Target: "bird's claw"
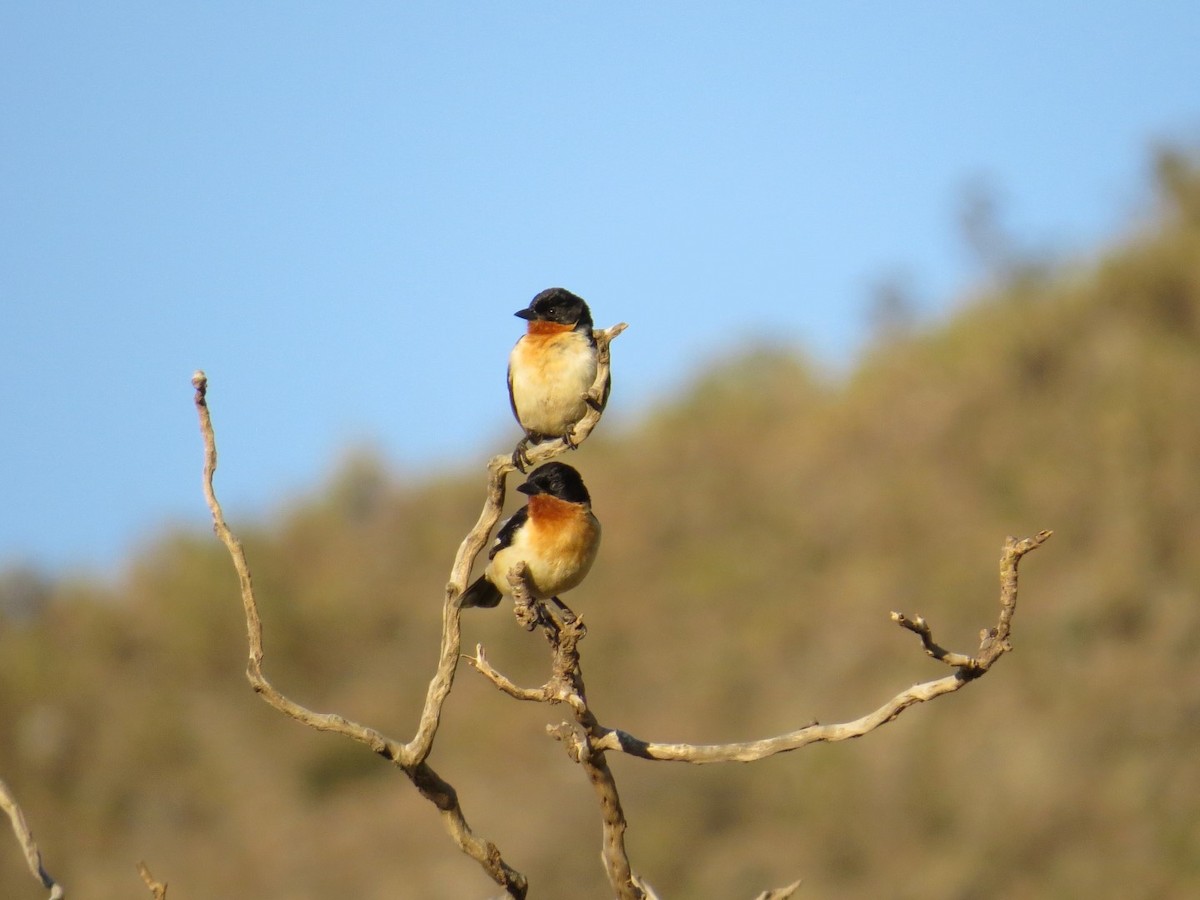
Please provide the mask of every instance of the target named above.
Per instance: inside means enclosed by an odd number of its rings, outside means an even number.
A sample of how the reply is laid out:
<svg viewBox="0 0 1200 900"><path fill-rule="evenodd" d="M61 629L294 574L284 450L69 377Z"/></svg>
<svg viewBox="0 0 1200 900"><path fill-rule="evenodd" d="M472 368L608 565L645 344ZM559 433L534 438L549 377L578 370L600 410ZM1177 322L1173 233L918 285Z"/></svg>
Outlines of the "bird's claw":
<svg viewBox="0 0 1200 900"><path fill-rule="evenodd" d="M526 473L530 462L528 455L528 446L530 442L530 438L528 435L516 445L512 455L512 461L517 470L524 474Z"/></svg>

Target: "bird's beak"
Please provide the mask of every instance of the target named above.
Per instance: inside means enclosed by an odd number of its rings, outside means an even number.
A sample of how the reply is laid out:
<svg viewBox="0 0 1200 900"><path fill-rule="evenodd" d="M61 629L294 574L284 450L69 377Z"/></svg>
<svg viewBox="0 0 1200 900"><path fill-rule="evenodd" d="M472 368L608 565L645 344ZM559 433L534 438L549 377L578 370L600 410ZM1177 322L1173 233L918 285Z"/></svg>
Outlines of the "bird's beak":
<svg viewBox="0 0 1200 900"><path fill-rule="evenodd" d="M527 320L533 320L537 318L536 313L532 310L528 308L524 308L514 313L515 316Z"/></svg>
<svg viewBox="0 0 1200 900"><path fill-rule="evenodd" d="M531 482L527 481L517 487L516 490L531 496L540 492L540 489Z"/></svg>

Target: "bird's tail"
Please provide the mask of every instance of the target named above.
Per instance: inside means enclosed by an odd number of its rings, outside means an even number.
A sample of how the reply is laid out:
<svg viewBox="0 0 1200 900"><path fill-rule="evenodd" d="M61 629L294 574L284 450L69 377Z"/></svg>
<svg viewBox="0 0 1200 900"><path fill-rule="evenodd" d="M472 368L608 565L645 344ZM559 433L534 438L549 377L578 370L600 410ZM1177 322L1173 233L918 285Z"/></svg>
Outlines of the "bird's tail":
<svg viewBox="0 0 1200 900"><path fill-rule="evenodd" d="M462 595L460 605L464 608L478 607L483 608L492 608L498 605L502 596L500 590L489 580L485 576L481 576L471 584Z"/></svg>

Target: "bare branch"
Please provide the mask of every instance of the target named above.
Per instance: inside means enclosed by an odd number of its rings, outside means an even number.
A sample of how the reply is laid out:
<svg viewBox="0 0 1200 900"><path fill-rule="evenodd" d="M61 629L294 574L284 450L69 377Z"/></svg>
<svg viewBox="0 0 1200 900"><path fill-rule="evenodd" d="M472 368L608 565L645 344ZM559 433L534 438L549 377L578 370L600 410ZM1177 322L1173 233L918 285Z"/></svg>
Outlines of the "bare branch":
<svg viewBox="0 0 1200 900"><path fill-rule="evenodd" d="M241 543L228 526L213 488L213 478L217 465L215 437L206 399L207 377L199 371L191 378L196 391L194 400L199 416L205 451L203 484L205 496L213 519L215 533L228 550L239 579L246 623L249 652L247 676L253 688L269 705L316 730L340 733L366 744L375 752L403 765L403 745L357 723L351 722L338 715L316 713L295 703L276 690L262 672L264 654L262 626L253 589L252 576Z"/></svg>
<svg viewBox="0 0 1200 900"><path fill-rule="evenodd" d="M551 679L539 689L520 689L488 663L481 647L469 662L504 692L518 699L564 704L570 707L575 717L575 726L565 723L547 729L551 735L562 743L571 759L582 767L593 787L600 805L603 830L602 858L611 886L619 900L647 900L653 896L631 869L624 841L627 825L615 780L603 752L592 740L603 732L588 706L577 644L587 634L582 618L565 609L562 618L556 616L544 602L534 598L528 583L526 565L521 561L508 574L518 622L540 625L552 648L553 658Z"/></svg>
<svg viewBox="0 0 1200 900"><path fill-rule="evenodd" d="M750 762L819 742L836 742L862 736L891 721L909 707L958 690L988 671L998 658L1011 649L1009 638L1017 600L1017 567L1022 557L1045 542L1053 532L1044 531L1022 541L1007 537L1000 562L1000 612L997 627L983 630L977 656L949 652L934 642L931 629L921 616L912 620L900 613L891 614L895 622L919 635L927 654L956 668L954 674L904 689L877 709L854 721L830 725L810 724L787 734L755 741L713 745L652 743L599 724L586 701L577 644L585 632L581 620L561 621L530 594L523 562L508 573L519 618L524 608L534 609L532 620L541 625L553 649L552 678L540 688L523 690L493 668L479 646L470 663L503 692L518 699L570 705L575 715L577 728L565 723L547 729L552 736L563 743L572 759L585 769L600 799L604 828L604 862L612 886L621 900L653 896L631 870L622 840L626 826L614 780L605 758L605 751L613 750L647 759L696 763ZM760 894L758 900L783 900L799 889L799 881L785 887Z"/></svg>
<svg viewBox="0 0 1200 900"><path fill-rule="evenodd" d="M155 900L166 900L168 884L162 882L158 882L151 874L145 862L139 862L137 868L139 873L147 887L151 892Z"/></svg>
<svg viewBox="0 0 1200 900"><path fill-rule="evenodd" d="M460 647L458 595L462 586L448 585L443 611L442 644L437 671L431 684L416 736L406 745L363 725L347 720L339 715L313 712L286 697L269 682L262 669L264 655L262 629L251 574L241 543L228 527L212 484L217 464L215 437L206 398L207 377L198 370L192 380L205 451L203 484L205 497L213 519L215 533L228 550L239 578L249 645L248 679L256 692L273 708L317 730L335 732L369 746L373 751L398 765L425 797L440 810L445 828L463 851L480 863L489 876L513 898L523 898L528 890L525 877L505 863L494 844L476 837L466 822L455 790L426 763L443 705L452 685ZM503 500L503 483L498 489Z"/></svg>
<svg viewBox="0 0 1200 900"><path fill-rule="evenodd" d="M15 834L25 856L28 867L32 875L50 892L49 896L50 900L61 900L65 895L64 888L45 870L40 851L28 826L21 808L6 784L0 779L0 807L9 817Z"/></svg>
<svg viewBox="0 0 1200 900"><path fill-rule="evenodd" d="M203 485L205 498L213 519L214 531L229 552L238 576L246 621L249 656L246 674L254 690L271 706L290 717L317 730L338 733L359 742L401 767L421 792L442 811L444 825L463 851L481 863L490 876L513 897L523 897L527 889L525 877L508 866L494 845L476 838L465 821L454 789L426 764L440 723L442 710L453 685L461 646L460 606L458 600L465 587L475 560L485 546L502 513L507 474L515 469L511 457L498 455L489 462L486 499L478 521L460 545L444 595L440 652L415 734L406 744L336 714L314 712L287 698L272 685L263 672L263 634L250 571L242 546L227 524L213 487L217 456L214 432L206 399L207 377L199 370L192 377L205 454ZM540 446L530 456L537 461L548 459L583 441L594 428L603 413L596 402L576 427L570 441L554 441ZM599 352L598 373L590 394L600 398L610 373L610 341L628 327L623 323L595 333Z"/></svg>
<svg viewBox="0 0 1200 900"><path fill-rule="evenodd" d="M552 687L549 683L539 688L529 689L519 687L505 676L493 667L487 659L482 644L477 644L475 656L471 657L465 657L466 662L472 666L494 684L497 688L518 700L537 702L550 702Z"/></svg>
<svg viewBox="0 0 1200 900"><path fill-rule="evenodd" d="M835 742L862 736L893 720L907 708L957 690L984 674L1011 647L1010 634L1017 601L1017 568L1022 557L1050 537L1050 531L1022 540L1007 538L1000 564L1000 611L996 626L983 630L976 655L957 653L938 645L926 620L893 611L892 620L919 637L926 654L954 668L953 674L903 690L875 710L854 721L830 725L812 723L785 734L754 741L708 745L653 743L601 725L588 705L577 644L587 634L582 619L560 604L557 612L532 596L524 564L519 564L508 574L517 620L525 629L541 628L552 648L552 672L545 684L535 688L521 688L489 664L481 644L466 661L503 692L519 700L567 705L575 721L547 728L585 772L599 800L603 829L602 859L611 885L619 900L655 900L654 892L632 870L623 840L627 825L614 777L605 754L609 749L648 759L702 763L757 760L819 742ZM460 600L475 562L500 519L505 497L507 474L516 469L515 456L496 456L489 462L486 498L478 520L459 547L444 594L440 654L416 731L410 742L401 743L341 716L310 711L279 693L263 675L262 629L248 566L240 543L227 526L212 485L217 462L215 440L206 400L207 378L199 371L192 379L205 448L204 489L217 535L227 547L239 577L249 644L247 675L253 687L271 706L315 729L339 733L365 744L401 768L421 793L440 810L447 832L511 897L524 898L528 886L524 877L506 864L495 845L476 836L466 822L455 789L426 764L439 727L442 710L453 685L461 648ZM568 437L541 443L519 455L530 465L539 464L577 446L588 437L604 412L600 401L609 377L610 342L627 328L624 323L596 333L600 363L590 395L589 411ZM799 889L800 882L760 894L758 900L785 900ZM138 869L157 897L165 897L166 886L154 882L143 864Z"/></svg>
<svg viewBox="0 0 1200 900"><path fill-rule="evenodd" d="M911 620L899 613L892 613L893 621L920 635L927 654L957 667L952 675L915 685L897 694L873 712L851 722L828 725L814 723L785 734L755 741L714 745L670 744L644 741L617 729L605 729L595 744L601 750L615 750L648 759L688 762L698 764L735 761L750 762L820 742L835 742L860 737L893 720L909 707L958 690L985 673L1011 646L1009 639L1017 598L1017 567L1022 557L1046 541L1053 532L1044 531L1020 541L1010 537L1006 541L1000 565L1001 586L1000 613L997 627L982 631L979 655L971 656L948 652L933 642L930 629L921 617Z"/></svg>
<svg viewBox="0 0 1200 900"><path fill-rule="evenodd" d="M624 836L627 824L614 777L608 765L604 752L595 748L585 736L580 739L579 762L584 769L600 803L603 831L602 859L611 884L619 900L645 900L646 895L639 878L632 872L624 842Z"/></svg>
<svg viewBox="0 0 1200 900"><path fill-rule="evenodd" d="M893 611L891 615L892 621L904 628L914 632L919 636L928 655L953 667L968 667L974 665L973 657L945 650L933 640L931 630L923 617L919 616L911 620L901 613Z"/></svg>

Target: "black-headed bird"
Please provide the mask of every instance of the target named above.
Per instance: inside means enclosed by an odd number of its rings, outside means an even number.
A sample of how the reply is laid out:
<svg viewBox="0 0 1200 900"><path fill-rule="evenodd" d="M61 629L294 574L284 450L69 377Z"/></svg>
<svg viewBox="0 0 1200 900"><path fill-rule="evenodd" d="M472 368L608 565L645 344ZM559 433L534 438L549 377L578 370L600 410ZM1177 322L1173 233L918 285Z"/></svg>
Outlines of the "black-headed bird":
<svg viewBox="0 0 1200 900"><path fill-rule="evenodd" d="M460 601L463 607L496 607L503 595L512 594L507 575L518 562L526 563L528 580L534 598L557 601L557 596L577 586L587 574L595 559L601 535L600 523L592 513L589 494L577 470L561 462L549 462L535 469L517 490L530 496L527 503L502 525L489 552L489 563L483 574L466 589Z"/></svg>
<svg viewBox="0 0 1200 900"><path fill-rule="evenodd" d="M527 332L517 342L510 355L508 374L509 395L514 415L526 434L513 456L522 468L527 444L562 437L573 448L572 430L585 415L590 404L602 410L608 399L611 377L606 381L600 399L593 401L588 398L598 369L598 349L593 333L593 322L589 308L583 299L565 289L556 287L545 290L536 295L527 308L514 313L527 321Z"/></svg>

